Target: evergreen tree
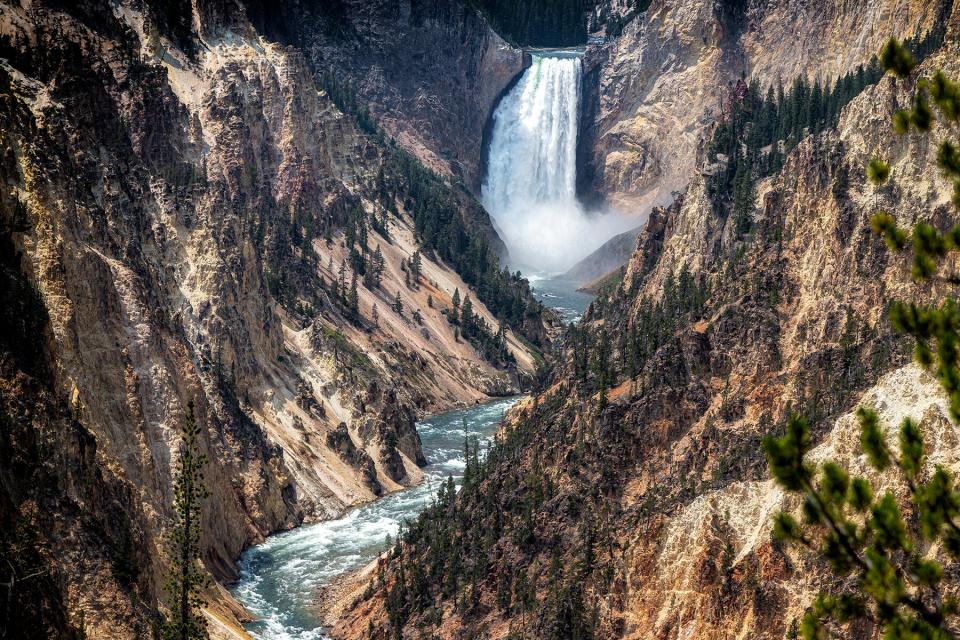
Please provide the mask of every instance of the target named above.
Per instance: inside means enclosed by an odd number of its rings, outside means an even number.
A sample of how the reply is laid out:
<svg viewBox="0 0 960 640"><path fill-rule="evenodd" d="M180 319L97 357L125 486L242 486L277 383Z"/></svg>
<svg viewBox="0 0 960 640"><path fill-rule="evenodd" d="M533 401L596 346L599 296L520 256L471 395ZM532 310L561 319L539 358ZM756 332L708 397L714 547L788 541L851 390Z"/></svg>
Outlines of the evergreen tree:
<svg viewBox="0 0 960 640"><path fill-rule="evenodd" d="M420 251L416 250L412 255L409 263L411 275L412 275L414 285L419 285L422 274L422 259Z"/></svg>
<svg viewBox="0 0 960 640"><path fill-rule="evenodd" d="M351 314L355 317L357 317L359 313L359 302L356 273L354 272L351 279L350 290L348 300L348 304Z"/></svg>
<svg viewBox="0 0 960 640"><path fill-rule="evenodd" d="M347 272L346 261L342 260L338 273L337 284L337 290L341 296L346 297L347 293L346 272Z"/></svg>
<svg viewBox="0 0 960 640"><path fill-rule="evenodd" d="M752 214L754 207L755 194L752 165L748 159L738 165L733 188L733 218L738 234L748 233L752 225Z"/></svg>
<svg viewBox="0 0 960 640"><path fill-rule="evenodd" d="M594 374L597 380L597 387L603 391L605 396L605 391L610 385L612 376L610 359L611 353L611 344L606 329L601 329L597 346L595 350L592 366Z"/></svg>
<svg viewBox="0 0 960 640"><path fill-rule="evenodd" d="M393 305L393 310L398 314L402 315L403 311L403 304L401 299L399 289L396 293Z"/></svg>
<svg viewBox="0 0 960 640"><path fill-rule="evenodd" d="M162 628L162 637L166 640L192 640L207 637L205 617L198 610L203 605L201 590L208 580L200 562L201 502L210 495L204 483L203 468L207 461L206 456L199 449L198 439L200 428L195 419L192 400L188 405L182 428L179 467L175 478L174 493L174 526L170 535L170 551L171 561L164 587L168 597L169 617Z"/></svg>
<svg viewBox="0 0 960 640"><path fill-rule="evenodd" d="M461 301L460 293L458 288L456 288L452 298L452 307L451 322L455 324L459 323L459 309Z"/></svg>
<svg viewBox="0 0 960 640"><path fill-rule="evenodd" d="M464 300L462 305L460 322L463 335L468 338L473 334L474 326L474 317L471 300L469 295L467 295Z"/></svg>
<svg viewBox="0 0 960 640"><path fill-rule="evenodd" d="M383 273L385 268L385 260L379 244L378 244L374 252L372 261L374 276L374 282L377 287L379 287L381 282Z"/></svg>

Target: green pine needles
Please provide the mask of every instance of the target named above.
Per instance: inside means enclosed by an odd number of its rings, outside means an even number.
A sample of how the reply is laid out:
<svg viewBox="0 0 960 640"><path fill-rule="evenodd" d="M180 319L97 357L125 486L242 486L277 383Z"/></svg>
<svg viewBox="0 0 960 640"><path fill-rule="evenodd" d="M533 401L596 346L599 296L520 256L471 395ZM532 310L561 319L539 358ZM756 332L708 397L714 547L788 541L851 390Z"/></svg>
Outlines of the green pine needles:
<svg viewBox="0 0 960 640"><path fill-rule="evenodd" d="M182 442L180 450L180 467L175 479L174 498L174 526L169 536L171 562L164 586L168 599L169 617L162 628L162 639L167 640L191 640L207 638L206 620L199 611L203 604L201 592L207 583L207 576L200 561L201 502L211 494L205 485L203 470L208 458L199 450L198 439L200 429L194 415L194 404L190 401L182 428Z"/></svg>
<svg viewBox="0 0 960 640"><path fill-rule="evenodd" d="M801 521L786 511L774 517L774 538L807 548L825 560L836 575L838 587L819 594L804 617L799 631L806 640L840 637L843 626L860 619L878 626L888 640L960 638L960 602L953 595L957 585L944 580L944 561L950 570L960 557L960 496L951 473L939 466L931 472L924 465L924 441L918 425L909 418L900 424L898 447L888 443L876 412L862 406L857 413L861 430L861 448L875 471L897 470L910 497L902 505L890 491L876 497L868 480L851 476L836 463L814 464L804 459L812 445L806 420L793 415L782 438L767 437L763 444L774 479L787 490L804 496ZM923 367L935 372L950 401L951 418L960 424L960 312L952 298L937 306L894 301L889 317L895 329L916 339L915 358ZM882 210L871 218L873 230L883 237L891 251L913 250L912 278L918 282L936 279L956 284L957 277L939 275L942 260L960 249L960 224L943 234L927 223L919 222L910 233L898 227L893 215ZM938 122L932 106L936 107L947 131L954 131L960 115L960 89L940 71L931 78L918 79L911 108L895 112L892 126L898 134L928 135ZM885 71L910 82L917 65L909 50L891 38L879 56ZM957 143L945 139L938 147L937 164L954 184L954 204L960 209L960 154ZM890 178L891 166L877 157L867 167L867 177L876 185L883 185Z"/></svg>

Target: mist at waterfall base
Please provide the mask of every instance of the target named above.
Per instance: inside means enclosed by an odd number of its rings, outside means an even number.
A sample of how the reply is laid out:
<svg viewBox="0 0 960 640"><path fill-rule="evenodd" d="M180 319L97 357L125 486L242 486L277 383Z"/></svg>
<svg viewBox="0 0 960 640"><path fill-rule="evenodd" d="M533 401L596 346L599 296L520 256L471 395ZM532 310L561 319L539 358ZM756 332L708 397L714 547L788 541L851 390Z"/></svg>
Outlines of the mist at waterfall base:
<svg viewBox="0 0 960 640"><path fill-rule="evenodd" d="M314 612L318 590L342 574L362 567L386 549L386 536L396 536L401 522L414 519L434 498L442 482L452 475L459 486L465 466L463 443L465 435L478 438L483 454L491 443L498 423L517 398L503 398L486 404L447 413L419 422L417 427L428 464L424 469L425 481L419 485L387 496L375 502L350 510L341 518L305 526L270 537L262 544L249 548L239 561L240 579L231 592L256 619L246 629L257 640L320 640L328 638Z"/></svg>
<svg viewBox="0 0 960 640"><path fill-rule="evenodd" d="M523 271L525 275L553 275L563 273L615 235L637 226L638 218L610 211L587 211L576 197L576 156L580 105L582 62L580 54L571 52L533 54L531 65L516 84L503 98L495 111L487 161L487 169L481 192L483 202L508 250L511 268Z"/></svg>

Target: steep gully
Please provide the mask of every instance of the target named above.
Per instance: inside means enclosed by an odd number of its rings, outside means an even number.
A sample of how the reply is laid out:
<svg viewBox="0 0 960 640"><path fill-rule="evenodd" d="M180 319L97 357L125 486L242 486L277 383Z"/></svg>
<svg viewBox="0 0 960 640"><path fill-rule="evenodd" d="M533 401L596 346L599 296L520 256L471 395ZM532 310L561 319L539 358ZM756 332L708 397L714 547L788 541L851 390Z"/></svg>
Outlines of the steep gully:
<svg viewBox="0 0 960 640"><path fill-rule="evenodd" d="M520 270L533 281L537 295L547 305L557 309L567 322L578 320L592 297L576 290L576 286L559 275L611 237L636 225L636 219L614 213L589 213L578 200L576 192L576 156L582 66L579 52L560 51L534 54L529 67L503 97L494 113L482 198L509 252L511 268ZM347 512L344 516L278 535L247 551L240 562L241 578L233 588L233 595L257 618L247 629L255 637L272 640L325 638L323 627L314 610L317 592L345 573L359 569L383 550L386 538L396 535L403 520L411 519L429 505L441 483L450 475L458 482L465 464L463 446L465 437L475 437L486 446L492 439L498 423L516 399L502 399L473 408L443 414L417 424L427 462L424 483Z"/></svg>

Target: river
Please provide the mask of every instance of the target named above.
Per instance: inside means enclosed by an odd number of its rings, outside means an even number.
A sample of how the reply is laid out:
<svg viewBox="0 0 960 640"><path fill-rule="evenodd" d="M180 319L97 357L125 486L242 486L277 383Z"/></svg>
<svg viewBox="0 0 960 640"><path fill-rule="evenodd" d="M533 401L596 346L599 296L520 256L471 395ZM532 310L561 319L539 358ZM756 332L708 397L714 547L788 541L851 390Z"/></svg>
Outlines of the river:
<svg viewBox="0 0 960 640"><path fill-rule="evenodd" d="M579 284L573 281L567 280L560 276L552 277L544 277L530 276L529 278L534 295L547 307L551 307L558 312L565 323L578 322L594 297L591 294L576 290Z"/></svg>
<svg viewBox="0 0 960 640"><path fill-rule="evenodd" d="M385 497L375 502L352 509L341 518L310 525L270 537L267 541L248 550L239 561L241 578L232 590L234 596L258 619L246 628L255 637L264 640L317 640L325 637L319 622L311 610L319 588L346 572L362 567L384 550L387 536L396 536L401 521L412 519L430 503L441 483L450 475L458 482L464 468L463 450L464 432L479 439L482 450L491 442L498 424L506 411L518 398L509 398L443 414L417 423L428 465L424 469L426 480L423 484Z"/></svg>

